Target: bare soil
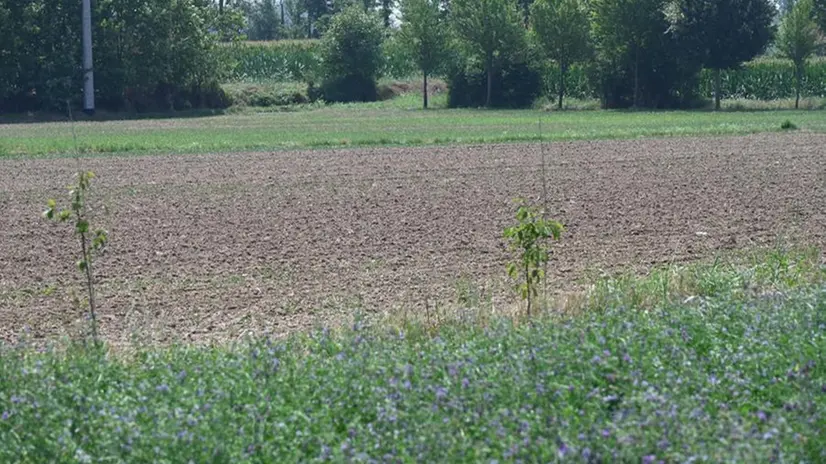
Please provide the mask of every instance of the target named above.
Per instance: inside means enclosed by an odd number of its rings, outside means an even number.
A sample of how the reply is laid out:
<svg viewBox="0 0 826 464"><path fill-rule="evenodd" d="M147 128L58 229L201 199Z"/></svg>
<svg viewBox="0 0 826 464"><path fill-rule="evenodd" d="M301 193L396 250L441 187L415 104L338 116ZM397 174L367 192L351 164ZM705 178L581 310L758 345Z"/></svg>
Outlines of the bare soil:
<svg viewBox="0 0 826 464"><path fill-rule="evenodd" d="M503 272L508 255L501 230L512 223L515 197L542 198L542 159L544 155L550 215L565 222L567 230L553 257L552 278L555 289L574 289L582 277L594 270L642 269L660 263L700 259L728 249L770 245L780 237L797 244L826 245L826 135L799 133L730 137L413 148L389 148L197 155L0 161L3 184L0 202L0 340L15 341L24 336L40 341L64 334L82 317L72 306L72 295L82 296L80 276L74 266L76 246L66 225L49 224L39 216L48 197L66 198L64 189L79 166L97 173L93 202L96 221L111 231L110 248L97 262L102 333L114 343L216 340L261 333L281 334L338 320L355 312L427 311L471 293L503 305L510 301Z"/></svg>

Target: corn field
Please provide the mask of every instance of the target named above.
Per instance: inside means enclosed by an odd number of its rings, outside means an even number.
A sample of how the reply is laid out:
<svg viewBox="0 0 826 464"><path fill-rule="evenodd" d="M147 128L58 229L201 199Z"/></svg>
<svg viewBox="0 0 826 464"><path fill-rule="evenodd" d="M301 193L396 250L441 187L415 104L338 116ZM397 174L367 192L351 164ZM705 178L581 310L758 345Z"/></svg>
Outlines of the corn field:
<svg viewBox="0 0 826 464"><path fill-rule="evenodd" d="M220 46L218 51L223 61L228 64L229 72L227 80L231 82L296 82L317 81L321 63L320 52L320 42L315 40L285 40L273 42L245 42ZM795 84L794 67L789 60L766 58L747 63L738 69L722 71L723 98L730 99L772 100L793 98L795 94ZM826 58L817 58L808 63L803 81L802 96L826 98ZM415 72L415 67L396 43L385 44L386 61L383 75L392 78L406 78ZM592 98L598 94L585 66L575 66L569 70L566 80L566 95L575 98ZM543 65L543 90L546 96L555 96L558 88L559 68L553 64ZM713 73L709 70L702 70L699 81L699 96L710 99L713 95Z"/></svg>
<svg viewBox="0 0 826 464"><path fill-rule="evenodd" d="M794 98L795 94L795 78L794 67L791 61L778 59L761 59L746 64L740 69L723 71L721 74L723 98L730 98L760 100L772 100ZM801 93L802 97L826 97L826 58L811 60L806 66ZM700 81L700 96L708 98L713 97L713 73L709 70L703 70Z"/></svg>
<svg viewBox="0 0 826 464"><path fill-rule="evenodd" d="M224 45L217 50L223 61L229 63L229 72L228 81L233 82L274 82L305 81L314 80L318 73L321 61L319 52L320 42L316 40L285 40L274 42L243 42Z"/></svg>

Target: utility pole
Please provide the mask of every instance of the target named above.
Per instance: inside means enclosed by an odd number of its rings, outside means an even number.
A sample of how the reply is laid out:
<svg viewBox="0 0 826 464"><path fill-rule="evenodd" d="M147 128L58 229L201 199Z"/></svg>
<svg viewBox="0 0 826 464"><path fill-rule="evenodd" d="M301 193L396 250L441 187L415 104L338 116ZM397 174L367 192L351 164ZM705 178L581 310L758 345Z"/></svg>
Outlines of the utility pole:
<svg viewBox="0 0 826 464"><path fill-rule="evenodd" d="M82 35L83 57L84 87L84 98L83 111L88 115L94 114L95 110L94 85L93 63L92 50L92 29L91 6L91 0L83 0L82 5Z"/></svg>

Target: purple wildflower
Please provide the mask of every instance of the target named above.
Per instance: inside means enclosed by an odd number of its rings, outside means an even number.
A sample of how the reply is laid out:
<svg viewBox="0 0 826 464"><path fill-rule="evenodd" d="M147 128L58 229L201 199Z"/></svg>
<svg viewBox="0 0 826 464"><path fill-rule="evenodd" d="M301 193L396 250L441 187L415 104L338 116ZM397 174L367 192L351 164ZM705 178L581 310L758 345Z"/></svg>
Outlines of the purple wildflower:
<svg viewBox="0 0 826 464"><path fill-rule="evenodd" d="M597 355L592 358L592 363L594 363L596 364L601 362L602 361L601 357Z"/></svg>
<svg viewBox="0 0 826 464"><path fill-rule="evenodd" d="M445 398L447 395L447 390L443 387L438 387L436 390L436 398L440 400Z"/></svg>
<svg viewBox="0 0 826 464"><path fill-rule="evenodd" d="M170 390L167 384L164 383L156 387L156 391L165 393L170 391L168 390Z"/></svg>
<svg viewBox="0 0 826 464"><path fill-rule="evenodd" d="M767 416L765 412L761 411L758 411L757 414L758 419L762 421L766 421L767 420Z"/></svg>
<svg viewBox="0 0 826 464"><path fill-rule="evenodd" d="M655 462L656 458L656 456L654 455L646 455L648 456L644 456L642 460L643 464L652 464Z"/></svg>
<svg viewBox="0 0 826 464"><path fill-rule="evenodd" d="M565 456L570 450L567 445L563 442L559 447L558 451L560 456Z"/></svg>
<svg viewBox="0 0 826 464"><path fill-rule="evenodd" d="M4 411L0 417L1 420L6 420L10 417L10 413L8 411Z"/></svg>
<svg viewBox="0 0 826 464"><path fill-rule="evenodd" d="M632 363L632 359L628 353L625 353L622 358L624 362L628 363Z"/></svg>
<svg viewBox="0 0 826 464"><path fill-rule="evenodd" d="M606 438L610 437L610 431L607 429L603 429L601 433L602 437Z"/></svg>
<svg viewBox="0 0 826 464"><path fill-rule="evenodd" d="M468 388L470 384L470 383L469 379L465 377L465 378L462 379L462 387L464 388Z"/></svg>

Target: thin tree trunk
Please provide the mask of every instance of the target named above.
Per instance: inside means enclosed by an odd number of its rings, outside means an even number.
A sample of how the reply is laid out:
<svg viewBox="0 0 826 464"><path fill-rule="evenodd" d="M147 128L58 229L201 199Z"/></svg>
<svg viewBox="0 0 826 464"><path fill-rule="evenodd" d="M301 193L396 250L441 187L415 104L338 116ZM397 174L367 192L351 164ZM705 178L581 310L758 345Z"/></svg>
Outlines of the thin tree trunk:
<svg viewBox="0 0 826 464"><path fill-rule="evenodd" d="M558 108L560 111L563 107L563 98L565 90L565 77L567 70L567 65L561 64L560 69L559 85L558 104Z"/></svg>
<svg viewBox="0 0 826 464"><path fill-rule="evenodd" d="M527 292L527 316L530 317L531 315L532 288L530 279L528 263L526 261L525 266L525 273Z"/></svg>
<svg viewBox="0 0 826 464"><path fill-rule="evenodd" d="M307 16L308 23L307 32L308 32L307 37L308 39L312 39L312 21L310 13L309 14L309 10Z"/></svg>
<svg viewBox="0 0 826 464"><path fill-rule="evenodd" d="M428 108L428 89L427 78L427 74L426 72L422 74L424 74L423 81L423 108L426 109Z"/></svg>
<svg viewBox="0 0 826 464"><path fill-rule="evenodd" d="M639 73L639 47L636 47L635 56L634 81L634 108L639 108L640 104Z"/></svg>
<svg viewBox="0 0 826 464"><path fill-rule="evenodd" d="M493 75L493 60L492 53L488 53L488 56L486 61L487 73L487 83L486 98L486 102L485 106L490 108L492 103L492 97Z"/></svg>
<svg viewBox="0 0 826 464"><path fill-rule="evenodd" d="M721 85L721 70L717 67L714 71L714 92L715 106L715 110L720 110L721 106L721 96L722 92Z"/></svg>
<svg viewBox="0 0 826 464"><path fill-rule="evenodd" d="M281 0L280 3L280 14L281 18L280 18L282 28L285 24L285 17L284 0Z"/></svg>
<svg viewBox="0 0 826 464"><path fill-rule="evenodd" d="M96 314L96 310L93 275L91 257L86 244L86 234L81 232L80 236L81 248L85 265L85 272L89 303L92 336L93 341L97 346L98 338L98 328Z"/></svg>
<svg viewBox="0 0 826 464"><path fill-rule="evenodd" d="M224 6L224 0L219 0L219 14L223 14Z"/></svg>
<svg viewBox="0 0 826 464"><path fill-rule="evenodd" d="M802 81L803 67L802 63L796 66L796 90L795 109L799 109L799 104L801 91Z"/></svg>

